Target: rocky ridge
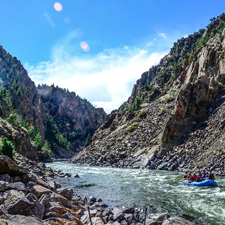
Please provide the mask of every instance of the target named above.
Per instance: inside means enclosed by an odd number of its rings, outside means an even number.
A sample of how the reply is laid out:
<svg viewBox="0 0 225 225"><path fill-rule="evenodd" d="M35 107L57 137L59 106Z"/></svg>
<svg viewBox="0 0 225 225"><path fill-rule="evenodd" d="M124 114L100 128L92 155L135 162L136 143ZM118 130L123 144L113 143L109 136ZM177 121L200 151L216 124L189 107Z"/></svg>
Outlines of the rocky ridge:
<svg viewBox="0 0 225 225"><path fill-rule="evenodd" d="M151 68L141 76L134 87L130 98L119 109L114 111L108 116L103 124L97 131L93 137L91 143L72 159L74 163L87 163L91 165L98 165L135 168L144 167L153 169L182 170L195 170L199 168L204 168L209 170L213 170L221 175L225 175L223 160L223 155L224 143L222 134L223 128L221 124L223 120L223 104L225 91L224 87L225 81L225 58L225 14L219 15L219 17L212 19L206 30L202 29L195 33L179 40L175 43L169 54L164 57L157 66Z"/></svg>
<svg viewBox="0 0 225 225"><path fill-rule="evenodd" d="M87 100L81 98L73 92L68 92L70 91L57 87L53 86L42 85L38 85L37 90L42 100L43 104L45 108L48 113L47 118L50 119L52 118L55 123L58 127L59 131L71 144L70 148L75 152L85 145L88 135L92 136L97 129L103 122L105 118L106 114L102 108L96 108L90 104ZM49 122L47 122L47 138L51 141L48 136L53 136L50 132L48 126ZM57 151L58 147L54 146L55 151ZM59 155L61 150L58 150ZM57 140L51 140L54 142Z"/></svg>

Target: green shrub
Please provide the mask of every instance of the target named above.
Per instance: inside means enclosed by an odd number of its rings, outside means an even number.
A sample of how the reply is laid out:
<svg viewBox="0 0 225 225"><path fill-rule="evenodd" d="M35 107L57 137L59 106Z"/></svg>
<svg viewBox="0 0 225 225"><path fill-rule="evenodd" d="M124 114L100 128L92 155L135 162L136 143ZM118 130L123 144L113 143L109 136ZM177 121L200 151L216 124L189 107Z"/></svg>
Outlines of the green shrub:
<svg viewBox="0 0 225 225"><path fill-rule="evenodd" d="M168 110L165 108L161 108L160 111L162 113L166 112Z"/></svg>
<svg viewBox="0 0 225 225"><path fill-rule="evenodd" d="M7 89L4 88L0 89L0 98L6 97L6 90Z"/></svg>
<svg viewBox="0 0 225 225"><path fill-rule="evenodd" d="M7 119L7 121L14 123L18 122L17 121L17 117L16 113L14 113L10 114L10 115Z"/></svg>
<svg viewBox="0 0 225 225"><path fill-rule="evenodd" d="M187 88L187 84L185 82L181 87L181 88L179 89L184 90Z"/></svg>
<svg viewBox="0 0 225 225"><path fill-rule="evenodd" d="M223 51L222 51L220 55L220 59L224 59L225 54L225 50Z"/></svg>
<svg viewBox="0 0 225 225"><path fill-rule="evenodd" d="M41 149L42 152L50 156L52 155L51 147L49 143L47 142L49 141L45 141L45 142L42 148Z"/></svg>
<svg viewBox="0 0 225 225"><path fill-rule="evenodd" d="M110 126L110 130L112 131L116 129L117 125L118 124L114 121L113 121Z"/></svg>
<svg viewBox="0 0 225 225"><path fill-rule="evenodd" d="M188 61L190 65L192 61L193 61L194 55L193 53L188 57Z"/></svg>
<svg viewBox="0 0 225 225"><path fill-rule="evenodd" d="M15 150L14 150L15 148L12 142L11 141L7 141L9 140L5 137L2 139L2 145L0 149L0 150L3 154L8 156L9 158L13 159L13 157L15 154Z"/></svg>
<svg viewBox="0 0 225 225"><path fill-rule="evenodd" d="M198 76L196 73L192 78L192 83L193 83L197 80Z"/></svg>
<svg viewBox="0 0 225 225"><path fill-rule="evenodd" d="M146 117L147 114L145 110L142 110L140 113L139 111L138 118L142 119Z"/></svg>
<svg viewBox="0 0 225 225"><path fill-rule="evenodd" d="M127 131L130 133L134 131L136 129L137 129L138 126L138 122L134 122L128 127Z"/></svg>
<svg viewBox="0 0 225 225"><path fill-rule="evenodd" d="M39 150L41 150L43 146L42 142L42 138L39 130L38 130L35 136L34 141L37 146L38 146Z"/></svg>

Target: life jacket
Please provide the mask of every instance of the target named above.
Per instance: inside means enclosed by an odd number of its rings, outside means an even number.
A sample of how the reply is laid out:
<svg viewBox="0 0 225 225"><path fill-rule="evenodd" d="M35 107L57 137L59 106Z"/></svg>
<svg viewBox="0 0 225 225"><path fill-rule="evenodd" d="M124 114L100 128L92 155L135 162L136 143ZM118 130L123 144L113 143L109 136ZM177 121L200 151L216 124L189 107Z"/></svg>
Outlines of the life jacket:
<svg viewBox="0 0 225 225"><path fill-rule="evenodd" d="M191 180L187 183L192 183L192 182L196 181L196 176L194 175L192 175Z"/></svg>
<svg viewBox="0 0 225 225"><path fill-rule="evenodd" d="M188 178L188 174L186 174L185 173L184 178Z"/></svg>
<svg viewBox="0 0 225 225"><path fill-rule="evenodd" d="M197 182L201 182L201 178L202 179L200 175L198 176L197 177Z"/></svg>
<svg viewBox="0 0 225 225"><path fill-rule="evenodd" d="M202 176L203 179L208 177L208 174L204 173Z"/></svg>
<svg viewBox="0 0 225 225"><path fill-rule="evenodd" d="M191 177L192 182L193 181L195 181L197 177L194 175Z"/></svg>

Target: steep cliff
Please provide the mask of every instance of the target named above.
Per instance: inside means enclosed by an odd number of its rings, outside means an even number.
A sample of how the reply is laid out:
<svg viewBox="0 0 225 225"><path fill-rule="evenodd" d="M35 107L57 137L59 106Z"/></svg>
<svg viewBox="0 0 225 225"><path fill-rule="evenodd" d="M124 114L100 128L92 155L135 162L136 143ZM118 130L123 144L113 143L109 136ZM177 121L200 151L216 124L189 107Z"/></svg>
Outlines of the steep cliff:
<svg viewBox="0 0 225 225"><path fill-rule="evenodd" d="M47 113L48 122L47 120L46 138L49 140L50 144L55 146L57 145L72 150L74 152L84 146L88 137L88 136L92 136L97 129L103 122L106 116L106 114L103 109L97 108L97 109L88 102L88 101L81 98L73 92L69 92L68 90L53 86L43 85L38 87L38 92L41 97ZM58 134L61 134L61 137L53 133L57 131L52 127L57 126Z"/></svg>
<svg viewBox="0 0 225 225"><path fill-rule="evenodd" d="M159 64L143 74L134 87L130 98L117 110L108 115L104 123L92 138L92 142L77 155L72 159L76 163L88 163L92 165L99 165L123 167L143 167L174 170L176 169L183 170L187 169L194 170L198 167L212 169L220 173L225 174L223 161L223 151L224 143L222 134L224 127L220 125L223 114L223 103L225 91L224 87L225 81L225 13L215 19L212 19L207 28L179 40L174 45L169 54L162 59ZM219 141L220 145L214 144Z"/></svg>
<svg viewBox="0 0 225 225"><path fill-rule="evenodd" d="M54 86L49 87L45 85L41 86L37 89L34 83L29 77L26 71L19 61L8 53L0 45L0 120L1 130L0 137L6 137L11 140L19 152L30 158L44 158L48 157L52 154L56 157L72 157L74 153L78 149L85 145L87 137L91 137L95 131L102 123L106 115L103 109L96 109L86 100L82 99L74 93L69 92Z"/></svg>
<svg viewBox="0 0 225 225"><path fill-rule="evenodd" d="M40 130L43 137L44 133L44 122L46 119L42 104L41 103L41 98L37 92L36 87L33 81L29 77L26 71L20 62L16 57L13 57L8 53L0 45L0 85L1 89L5 89L7 93L6 92L6 97L8 104L8 111L5 116L10 116L8 115L16 110L17 114L22 118L19 119L26 119L28 123L33 124L36 128Z"/></svg>

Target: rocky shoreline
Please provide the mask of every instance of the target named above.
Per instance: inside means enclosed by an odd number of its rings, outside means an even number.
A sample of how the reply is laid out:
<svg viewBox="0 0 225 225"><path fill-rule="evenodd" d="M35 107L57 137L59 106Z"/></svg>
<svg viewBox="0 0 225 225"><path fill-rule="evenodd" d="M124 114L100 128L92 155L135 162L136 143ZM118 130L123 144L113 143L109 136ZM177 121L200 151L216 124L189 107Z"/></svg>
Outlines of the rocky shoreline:
<svg viewBox="0 0 225 225"><path fill-rule="evenodd" d="M120 208L114 207L110 208L104 204L102 200L94 197L89 198L77 196L72 189L65 189L58 183L53 180L57 177L70 177L71 175L67 173L66 174L59 171L54 171L50 168L47 168L43 163L39 163L30 160L19 154L16 154L16 159L12 160L4 155L0 155L0 167L1 171L0 180L0 225L16 225L21 224L25 225L58 224L66 224L70 225L77 224L81 225L86 224L91 224L90 219L91 218L92 224L125 225L133 224L134 225L142 224L151 225L184 224L189 225L197 224L193 218L186 216L179 216L171 217L167 214L151 215L147 215L145 221L145 214L142 209L134 208Z"/></svg>

